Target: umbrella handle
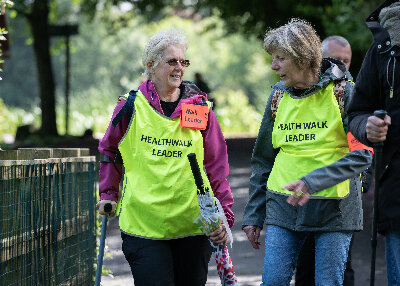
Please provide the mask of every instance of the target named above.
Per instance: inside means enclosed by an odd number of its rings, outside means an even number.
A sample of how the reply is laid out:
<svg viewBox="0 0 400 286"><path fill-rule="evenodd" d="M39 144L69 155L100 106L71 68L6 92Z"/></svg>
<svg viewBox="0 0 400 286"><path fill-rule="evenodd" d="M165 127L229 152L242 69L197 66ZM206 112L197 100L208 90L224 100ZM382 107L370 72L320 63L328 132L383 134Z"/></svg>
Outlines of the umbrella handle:
<svg viewBox="0 0 400 286"><path fill-rule="evenodd" d="M191 168L195 181L197 187L200 193L201 194L205 194L204 185L200 170L196 157L196 155L195 153L191 153L187 155Z"/></svg>

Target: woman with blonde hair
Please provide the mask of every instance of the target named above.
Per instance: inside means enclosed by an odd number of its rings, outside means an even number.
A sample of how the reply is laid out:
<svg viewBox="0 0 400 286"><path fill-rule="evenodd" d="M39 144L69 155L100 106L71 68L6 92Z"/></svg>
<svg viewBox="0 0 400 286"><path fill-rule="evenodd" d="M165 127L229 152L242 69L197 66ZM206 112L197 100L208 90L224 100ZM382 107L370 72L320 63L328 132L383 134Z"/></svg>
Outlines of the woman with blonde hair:
<svg viewBox="0 0 400 286"><path fill-rule="evenodd" d="M357 145L347 132L347 119L346 108L353 86L350 75L342 62L329 59L322 59L320 38L310 24L302 20L292 19L286 25L267 31L264 42L264 48L272 57L271 69L281 78L274 86L268 101L254 149L251 162L253 171L250 179L249 200L246 206L243 221L243 228L254 249L260 249L259 235L265 221L266 226L265 254L262 280L264 285L289 285L295 269L298 254L305 239L310 235L315 236L315 285L342 285L347 253L353 232L362 230L361 184L359 174L369 166L372 160L371 151L364 146Z"/></svg>

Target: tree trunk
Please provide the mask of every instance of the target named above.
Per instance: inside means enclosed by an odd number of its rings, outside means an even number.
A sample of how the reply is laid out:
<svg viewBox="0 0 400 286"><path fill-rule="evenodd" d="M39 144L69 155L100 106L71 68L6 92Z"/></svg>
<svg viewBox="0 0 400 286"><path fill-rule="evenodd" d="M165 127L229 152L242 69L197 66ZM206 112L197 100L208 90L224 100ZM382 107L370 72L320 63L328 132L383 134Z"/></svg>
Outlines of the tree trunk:
<svg viewBox="0 0 400 286"><path fill-rule="evenodd" d="M50 52L50 40L48 19L49 11L48 0L35 0L33 7L32 12L28 17L32 31L34 51L37 64L39 82L41 105L41 116L42 120L41 125L41 134L57 136L58 134L56 124L55 95L55 88L54 77L52 69L52 64Z"/></svg>

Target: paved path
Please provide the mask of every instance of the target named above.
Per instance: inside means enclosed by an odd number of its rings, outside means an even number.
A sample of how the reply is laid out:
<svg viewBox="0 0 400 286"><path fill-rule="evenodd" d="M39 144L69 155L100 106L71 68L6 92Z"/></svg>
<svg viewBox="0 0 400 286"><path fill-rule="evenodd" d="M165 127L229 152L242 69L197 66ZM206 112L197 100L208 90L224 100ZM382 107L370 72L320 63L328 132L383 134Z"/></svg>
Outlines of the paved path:
<svg viewBox="0 0 400 286"><path fill-rule="evenodd" d="M230 173L229 180L235 200L233 210L235 214L235 225L232 229L234 240L233 249L229 249L237 276L241 286L260 285L264 253L264 249L253 250L245 235L241 230L241 221L243 214L244 207L248 198L248 183L251 171L250 168L250 161L251 151L254 144L254 139L232 139L227 140L230 164ZM118 227L117 219L110 219L108 227L106 245L106 254L110 255L104 259L104 268L111 270L112 275L102 277L102 285L109 286L124 286L133 285L133 281L128 263L126 262L121 249L121 242L120 233ZM356 278L355 286L365 286L369 285L371 247L370 246L372 193L363 196L364 212L364 231L355 234L355 239L353 249L353 266ZM378 241L376 271L376 286L382 286L387 285L384 255L384 240L381 236ZM207 285L211 286L216 285L221 285L216 270L215 262L212 257L209 266L209 272ZM261 241L264 242L265 234L263 231ZM290 284L294 286L294 281Z"/></svg>

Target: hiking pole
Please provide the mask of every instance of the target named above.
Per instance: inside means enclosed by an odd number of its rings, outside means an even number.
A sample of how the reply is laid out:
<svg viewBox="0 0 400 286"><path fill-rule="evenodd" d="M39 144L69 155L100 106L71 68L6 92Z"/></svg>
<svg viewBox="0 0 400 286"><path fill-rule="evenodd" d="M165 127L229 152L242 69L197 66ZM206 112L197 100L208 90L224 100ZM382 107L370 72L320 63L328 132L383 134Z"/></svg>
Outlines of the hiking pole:
<svg viewBox="0 0 400 286"><path fill-rule="evenodd" d="M375 286L375 267L376 257L377 235L377 224L378 210L379 188L379 181L381 176L382 154L383 146L383 142L378 142L373 144L374 149L375 163L374 167L375 171L375 175L374 176L375 180L374 195L373 218L372 223L372 231L371 244L372 250L371 259L370 282L370 286ZM383 120L387 112L384 110L377 110L376 110L373 115Z"/></svg>
<svg viewBox="0 0 400 286"><path fill-rule="evenodd" d="M97 266L96 275L95 286L100 286L102 269L104 252L106 234L107 226L107 214L104 214L102 220L102 224L100 240L99 250ZM112 203L108 203L104 205L104 212L108 212L107 213L112 211Z"/></svg>

